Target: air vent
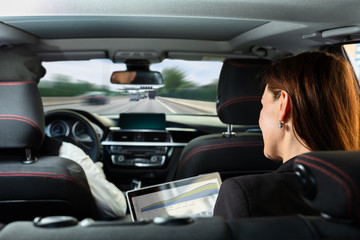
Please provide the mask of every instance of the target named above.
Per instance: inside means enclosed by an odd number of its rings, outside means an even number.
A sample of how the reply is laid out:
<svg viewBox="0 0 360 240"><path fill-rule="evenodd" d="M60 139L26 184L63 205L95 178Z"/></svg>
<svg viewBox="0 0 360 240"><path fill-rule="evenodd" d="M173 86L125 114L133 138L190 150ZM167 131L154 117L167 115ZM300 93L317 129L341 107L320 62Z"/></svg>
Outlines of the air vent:
<svg viewBox="0 0 360 240"><path fill-rule="evenodd" d="M111 132L111 136L110 136L109 140L113 141L124 142L170 142L171 140L170 135L168 132L164 131L157 131L159 132L153 131L155 132L149 131L113 131L115 132Z"/></svg>

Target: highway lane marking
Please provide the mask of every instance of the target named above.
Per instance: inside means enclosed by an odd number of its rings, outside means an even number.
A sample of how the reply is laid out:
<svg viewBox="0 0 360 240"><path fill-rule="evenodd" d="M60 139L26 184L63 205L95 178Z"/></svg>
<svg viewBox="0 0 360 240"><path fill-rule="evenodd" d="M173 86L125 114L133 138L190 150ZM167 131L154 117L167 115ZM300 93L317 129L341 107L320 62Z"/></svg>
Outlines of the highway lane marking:
<svg viewBox="0 0 360 240"><path fill-rule="evenodd" d="M175 111L164 103L157 99L155 100L157 101L170 111L173 113L176 113L176 111Z"/></svg>

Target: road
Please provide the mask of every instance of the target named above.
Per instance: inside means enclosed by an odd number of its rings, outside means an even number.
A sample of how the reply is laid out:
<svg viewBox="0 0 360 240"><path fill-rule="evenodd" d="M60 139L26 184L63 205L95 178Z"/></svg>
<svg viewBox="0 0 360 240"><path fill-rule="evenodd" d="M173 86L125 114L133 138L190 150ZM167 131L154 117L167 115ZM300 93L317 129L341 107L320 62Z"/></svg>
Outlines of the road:
<svg viewBox="0 0 360 240"><path fill-rule="evenodd" d="M56 104L52 103L49 101L44 100L44 108L45 112L50 110L62 108L79 109L95 113L102 114L110 114L126 112L143 112L166 113L176 113L199 114L205 114L214 113L215 109L215 105L213 106L207 102L191 101L181 101L181 99L172 100L164 98L147 99L141 99L138 101L130 101L128 97L120 97L115 99L111 99L109 103L104 105L89 105L85 104L80 101L73 101L76 103L69 103L62 104L57 102Z"/></svg>

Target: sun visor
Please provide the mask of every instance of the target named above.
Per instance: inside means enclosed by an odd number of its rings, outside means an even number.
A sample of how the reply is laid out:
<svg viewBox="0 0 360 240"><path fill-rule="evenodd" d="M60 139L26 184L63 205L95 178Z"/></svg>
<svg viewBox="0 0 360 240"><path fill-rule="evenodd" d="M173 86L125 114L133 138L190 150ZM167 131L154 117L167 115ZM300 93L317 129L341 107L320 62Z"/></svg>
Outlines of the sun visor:
<svg viewBox="0 0 360 240"><path fill-rule="evenodd" d="M1 22L0 23L0 45L5 45L30 44L34 44L38 42L39 40L37 37L27 32L21 30L17 28L15 28Z"/></svg>
<svg viewBox="0 0 360 240"><path fill-rule="evenodd" d="M99 59L103 59L108 57L105 51L71 51L65 52L67 51L63 52L54 52L38 53L37 55L41 57L43 61L55 61L74 60L82 60Z"/></svg>

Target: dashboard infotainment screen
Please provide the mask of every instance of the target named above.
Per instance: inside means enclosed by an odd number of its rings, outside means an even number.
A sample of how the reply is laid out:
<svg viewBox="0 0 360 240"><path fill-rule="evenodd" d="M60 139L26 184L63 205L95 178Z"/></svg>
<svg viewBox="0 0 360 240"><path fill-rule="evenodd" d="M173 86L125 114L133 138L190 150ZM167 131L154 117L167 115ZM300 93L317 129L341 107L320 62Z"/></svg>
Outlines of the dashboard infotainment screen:
<svg viewBox="0 0 360 240"><path fill-rule="evenodd" d="M120 116L119 123L119 127L122 129L142 129L161 130L165 130L166 128L166 121L165 114L163 113L121 113Z"/></svg>

